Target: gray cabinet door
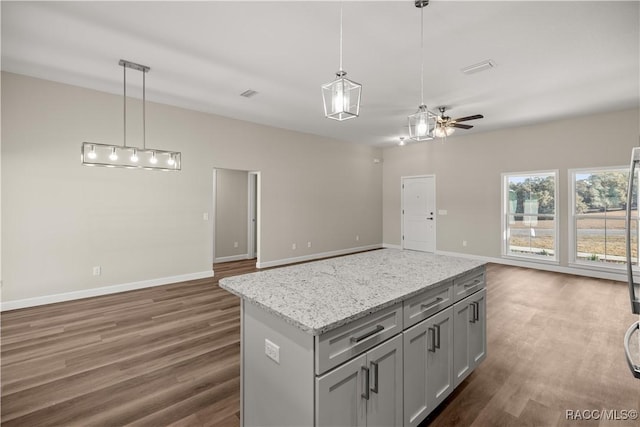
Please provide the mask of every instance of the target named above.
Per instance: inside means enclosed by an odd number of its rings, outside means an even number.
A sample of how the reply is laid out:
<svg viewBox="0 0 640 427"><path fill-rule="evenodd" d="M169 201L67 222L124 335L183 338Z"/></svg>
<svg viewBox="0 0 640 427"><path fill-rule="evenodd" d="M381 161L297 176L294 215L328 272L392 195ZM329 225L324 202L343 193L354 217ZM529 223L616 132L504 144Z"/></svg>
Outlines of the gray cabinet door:
<svg viewBox="0 0 640 427"><path fill-rule="evenodd" d="M450 307L427 320L427 336L431 335L431 342L427 341L427 394L429 411L434 409L450 394L454 387L453 374L453 307Z"/></svg>
<svg viewBox="0 0 640 427"><path fill-rule="evenodd" d="M427 324L427 319L408 329L403 332L404 368L404 427L415 427L429 414L427 391L427 347L428 341Z"/></svg>
<svg viewBox="0 0 640 427"><path fill-rule="evenodd" d="M486 290L485 288L471 297L476 306L477 313L476 316L476 320L474 323L470 323L471 327L469 338L470 357L474 368L486 357Z"/></svg>
<svg viewBox="0 0 640 427"><path fill-rule="evenodd" d="M403 359L402 334L371 350L367 354L367 361L370 375L368 399L366 403L367 411L367 427L381 427L402 426L403 422L402 414L403 408Z"/></svg>
<svg viewBox="0 0 640 427"><path fill-rule="evenodd" d="M455 386L459 385L475 368L486 356L486 288L462 300L454 305L454 374Z"/></svg>
<svg viewBox="0 0 640 427"><path fill-rule="evenodd" d="M470 349L470 337L473 318L473 307L470 300L471 296L454 305L454 382L456 386L465 379L472 369L472 359Z"/></svg>
<svg viewBox="0 0 640 427"><path fill-rule="evenodd" d="M450 307L427 319L404 332L404 426L417 426L439 404L446 398L453 389L453 307Z"/></svg>
<svg viewBox="0 0 640 427"><path fill-rule="evenodd" d="M316 426L366 426L366 402L364 398L366 375L366 356L364 354L316 379Z"/></svg>

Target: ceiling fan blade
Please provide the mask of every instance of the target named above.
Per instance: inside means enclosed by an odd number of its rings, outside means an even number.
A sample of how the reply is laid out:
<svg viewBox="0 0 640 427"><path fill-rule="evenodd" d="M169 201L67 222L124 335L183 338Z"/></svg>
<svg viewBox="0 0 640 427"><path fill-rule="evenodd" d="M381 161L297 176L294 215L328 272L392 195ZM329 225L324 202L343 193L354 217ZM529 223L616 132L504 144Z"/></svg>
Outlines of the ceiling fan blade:
<svg viewBox="0 0 640 427"><path fill-rule="evenodd" d="M456 122L466 121L471 120L480 119L484 118L484 116L480 114L476 115L474 115L460 118L453 120Z"/></svg>
<svg viewBox="0 0 640 427"><path fill-rule="evenodd" d="M465 129L470 129L474 126L472 125L468 125L456 123L453 123L447 126L451 127Z"/></svg>

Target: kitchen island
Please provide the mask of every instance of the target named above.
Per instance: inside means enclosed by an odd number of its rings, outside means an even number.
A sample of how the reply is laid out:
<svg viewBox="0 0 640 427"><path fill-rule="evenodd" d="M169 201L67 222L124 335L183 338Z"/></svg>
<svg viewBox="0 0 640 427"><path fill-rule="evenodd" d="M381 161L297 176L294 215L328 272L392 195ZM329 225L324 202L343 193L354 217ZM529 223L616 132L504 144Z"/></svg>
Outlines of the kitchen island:
<svg viewBox="0 0 640 427"><path fill-rule="evenodd" d="M409 251L384 249L222 279L219 286L242 298L241 363L241 421L244 426L399 425L418 425L486 356L485 264L474 260Z"/></svg>

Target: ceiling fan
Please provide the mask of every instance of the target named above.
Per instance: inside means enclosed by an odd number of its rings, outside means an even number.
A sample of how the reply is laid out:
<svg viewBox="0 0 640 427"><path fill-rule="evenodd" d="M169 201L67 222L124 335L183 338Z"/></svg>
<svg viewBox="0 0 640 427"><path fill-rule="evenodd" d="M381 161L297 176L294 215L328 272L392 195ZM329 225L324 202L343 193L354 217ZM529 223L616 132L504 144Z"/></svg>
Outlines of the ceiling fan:
<svg viewBox="0 0 640 427"><path fill-rule="evenodd" d="M441 138L449 136L455 131L455 128L466 129L471 129L474 125L461 124L460 122L479 119L484 118L484 116L480 114L453 119L445 115L446 107L442 106L438 108L441 114L437 118L436 128L434 132L435 136Z"/></svg>

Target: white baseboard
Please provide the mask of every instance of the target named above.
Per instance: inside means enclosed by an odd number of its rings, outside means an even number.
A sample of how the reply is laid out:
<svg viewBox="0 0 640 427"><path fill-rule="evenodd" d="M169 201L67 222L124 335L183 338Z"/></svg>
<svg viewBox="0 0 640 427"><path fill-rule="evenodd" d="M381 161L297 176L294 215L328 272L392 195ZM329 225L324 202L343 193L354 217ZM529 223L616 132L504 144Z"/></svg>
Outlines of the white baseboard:
<svg viewBox="0 0 640 427"><path fill-rule="evenodd" d="M523 260L518 260L502 258L490 257L453 252L445 251L436 251L436 254L473 259L493 263L542 270L582 276L596 278L620 281L627 281L627 277L625 272L618 273L576 268L557 265L532 262L528 262Z"/></svg>
<svg viewBox="0 0 640 427"><path fill-rule="evenodd" d="M249 259L249 257L247 253L243 254L237 255L232 256L218 257L215 258L214 263L218 263L236 261L244 260Z"/></svg>
<svg viewBox="0 0 640 427"><path fill-rule="evenodd" d="M10 301L5 301L0 304L0 311L4 311L30 307L85 298L111 294L133 290L168 284L186 281L214 277L214 271L199 272L153 279L89 289L63 293Z"/></svg>
<svg viewBox="0 0 640 427"><path fill-rule="evenodd" d="M387 248L394 249L402 250L402 246L400 245L384 243L382 245L383 248Z"/></svg>
<svg viewBox="0 0 640 427"><path fill-rule="evenodd" d="M375 244L366 246L345 249L327 252L313 254L297 257L277 260L264 262L260 262L256 264L257 268L262 268L271 267L306 261L309 261L327 257L345 255L363 251L382 248L382 244Z"/></svg>

